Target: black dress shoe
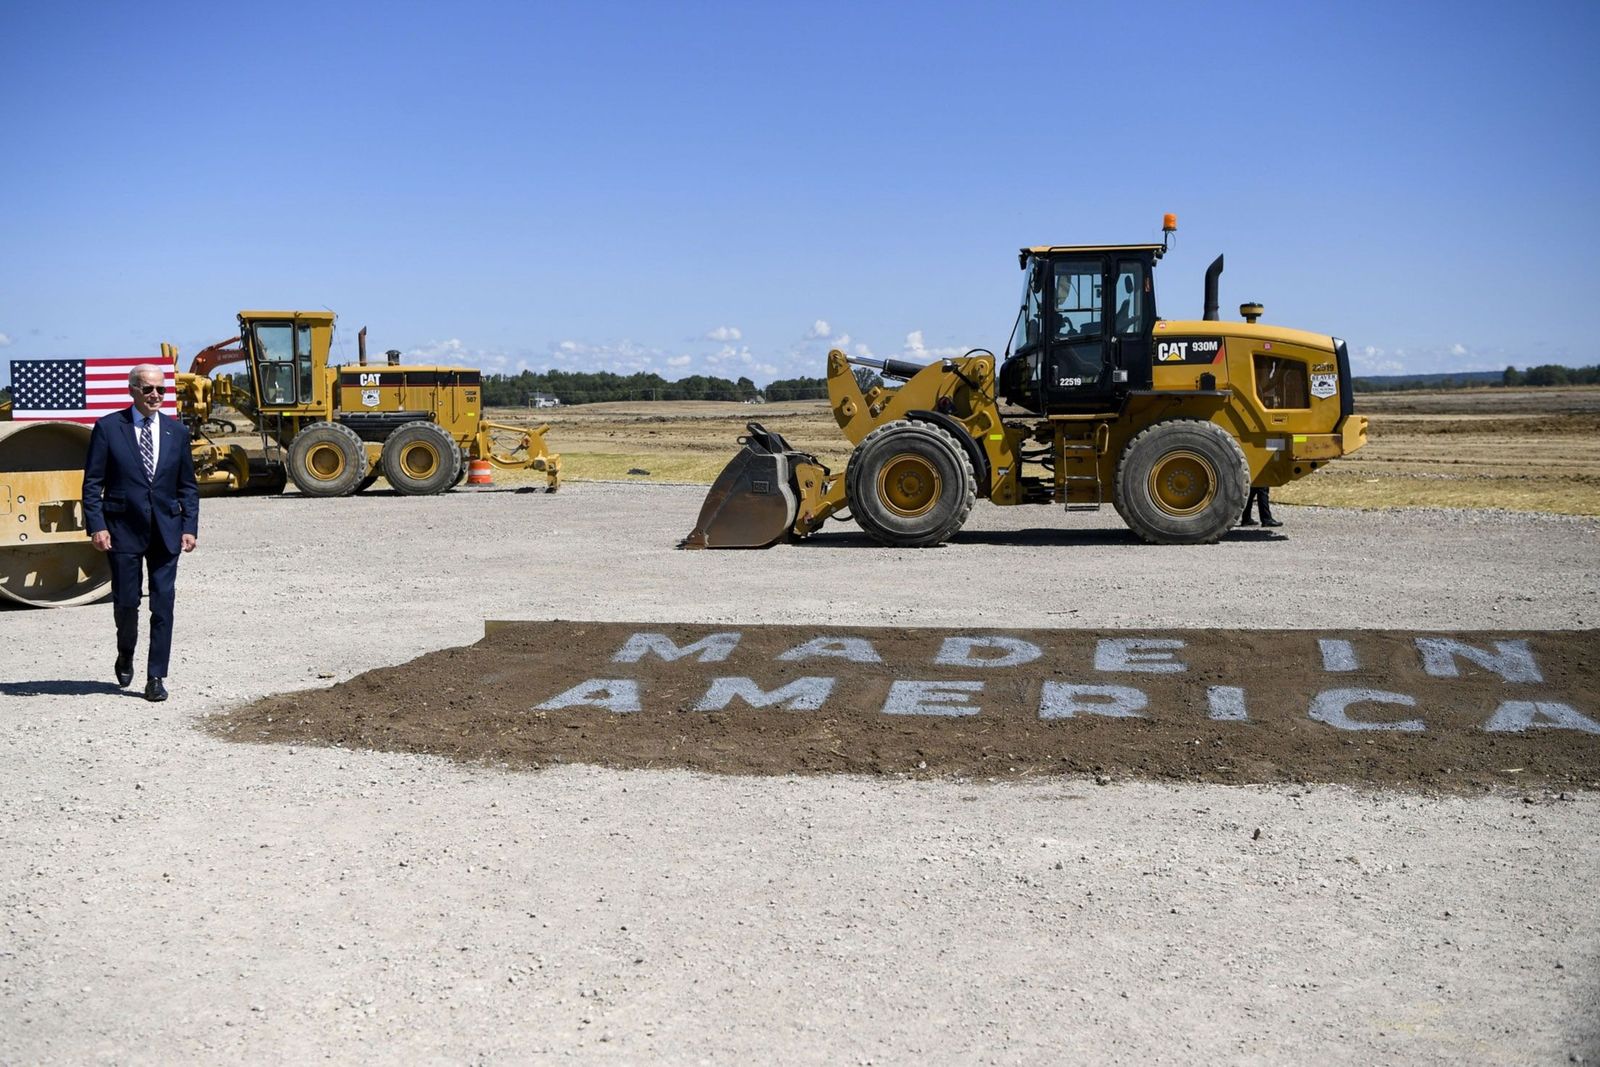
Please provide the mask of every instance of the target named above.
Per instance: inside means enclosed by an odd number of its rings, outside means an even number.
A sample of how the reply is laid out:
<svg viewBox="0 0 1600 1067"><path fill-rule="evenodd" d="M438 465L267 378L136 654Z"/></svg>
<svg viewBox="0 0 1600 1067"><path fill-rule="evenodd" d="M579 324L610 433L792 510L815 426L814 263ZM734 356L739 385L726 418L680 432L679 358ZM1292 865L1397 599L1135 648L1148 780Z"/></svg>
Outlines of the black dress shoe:
<svg viewBox="0 0 1600 1067"><path fill-rule="evenodd" d="M133 672L131 656L119 656L115 662L114 669L119 686L124 687L131 685L133 678Z"/></svg>
<svg viewBox="0 0 1600 1067"><path fill-rule="evenodd" d="M1247 518L1242 518L1238 524L1240 526L1253 526L1258 525L1254 519L1246 517Z"/></svg>
<svg viewBox="0 0 1600 1067"><path fill-rule="evenodd" d="M156 702L166 701L168 694L161 678L150 677L147 681L144 693L144 697L147 701Z"/></svg>
<svg viewBox="0 0 1600 1067"><path fill-rule="evenodd" d="M1269 518L1261 520L1260 526L1274 528L1281 527L1284 523L1280 520L1279 520Z"/></svg>

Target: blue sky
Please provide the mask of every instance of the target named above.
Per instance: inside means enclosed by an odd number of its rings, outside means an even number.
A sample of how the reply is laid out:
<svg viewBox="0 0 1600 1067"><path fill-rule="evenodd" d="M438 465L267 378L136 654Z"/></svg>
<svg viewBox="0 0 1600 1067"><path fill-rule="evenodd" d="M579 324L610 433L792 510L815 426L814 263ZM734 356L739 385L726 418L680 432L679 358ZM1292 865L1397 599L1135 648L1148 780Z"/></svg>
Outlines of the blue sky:
<svg viewBox="0 0 1600 1067"><path fill-rule="evenodd" d="M1204 265L1223 252L1222 309L1259 299L1271 321L1347 337L1360 373L1426 372L1593 362L1600 171L1600 4L876 4L856 3L46 4L0 1L0 359L149 352L168 339L188 354L231 333L240 307L330 307L341 315L337 355L353 358L356 330L367 324L373 346L498 371L523 367L771 378L821 374L828 346L911 359L1005 343L1022 283L1014 252L1023 244L1158 241L1161 213L1179 214L1177 245L1156 274L1161 314L1199 317Z"/></svg>

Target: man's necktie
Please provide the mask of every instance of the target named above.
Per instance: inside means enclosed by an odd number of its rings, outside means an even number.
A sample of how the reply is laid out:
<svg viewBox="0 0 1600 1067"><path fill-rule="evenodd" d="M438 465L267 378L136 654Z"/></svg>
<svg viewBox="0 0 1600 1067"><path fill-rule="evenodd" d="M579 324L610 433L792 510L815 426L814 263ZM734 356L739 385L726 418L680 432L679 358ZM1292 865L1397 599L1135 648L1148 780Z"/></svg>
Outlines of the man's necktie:
<svg viewBox="0 0 1600 1067"><path fill-rule="evenodd" d="M144 468L147 478L153 481L154 465L154 456L153 441L151 433L151 420L147 417L141 424L139 436L139 445Z"/></svg>

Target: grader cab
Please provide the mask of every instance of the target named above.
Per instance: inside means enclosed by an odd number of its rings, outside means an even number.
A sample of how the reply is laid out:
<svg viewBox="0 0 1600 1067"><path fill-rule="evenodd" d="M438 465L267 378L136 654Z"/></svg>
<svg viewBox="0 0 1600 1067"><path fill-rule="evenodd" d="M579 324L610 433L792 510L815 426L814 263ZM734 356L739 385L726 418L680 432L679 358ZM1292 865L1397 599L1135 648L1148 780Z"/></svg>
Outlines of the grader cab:
<svg viewBox="0 0 1600 1067"><path fill-rule="evenodd" d="M1203 320L1165 320L1157 314L1153 273L1167 246L1163 244L1031 247L1020 250L1025 286L1010 343L1001 359L984 349L928 365L861 359L830 351L826 372L832 413L854 449L840 474L753 424L740 453L711 488L695 528L681 543L686 548L764 547L786 537L804 538L845 509L865 532L884 544L906 547L937 546L961 529L977 497L999 505L1052 504L1095 510L1108 500L1131 529L1148 543L1213 543L1238 523L1250 487L1285 485L1364 445L1368 420L1354 414L1347 345L1335 337L1262 324L1260 304L1241 305L1242 323L1218 321L1217 292L1222 256L1207 270ZM864 365L903 385L862 390L853 369Z"/></svg>

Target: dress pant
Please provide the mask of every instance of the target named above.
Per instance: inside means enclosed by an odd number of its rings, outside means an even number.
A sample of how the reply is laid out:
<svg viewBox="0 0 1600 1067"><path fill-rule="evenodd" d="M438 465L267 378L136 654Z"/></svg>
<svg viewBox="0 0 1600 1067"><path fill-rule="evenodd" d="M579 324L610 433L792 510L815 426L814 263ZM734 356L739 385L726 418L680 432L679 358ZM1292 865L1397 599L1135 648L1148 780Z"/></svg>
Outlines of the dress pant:
<svg viewBox="0 0 1600 1067"><path fill-rule="evenodd" d="M116 624L118 657L131 660L137 642L142 570L148 569L149 588L150 640L147 662L148 677L166 678L168 672L175 594L175 582L179 553L168 552L164 545L155 544L144 554L112 551L108 553L111 570L114 618Z"/></svg>

